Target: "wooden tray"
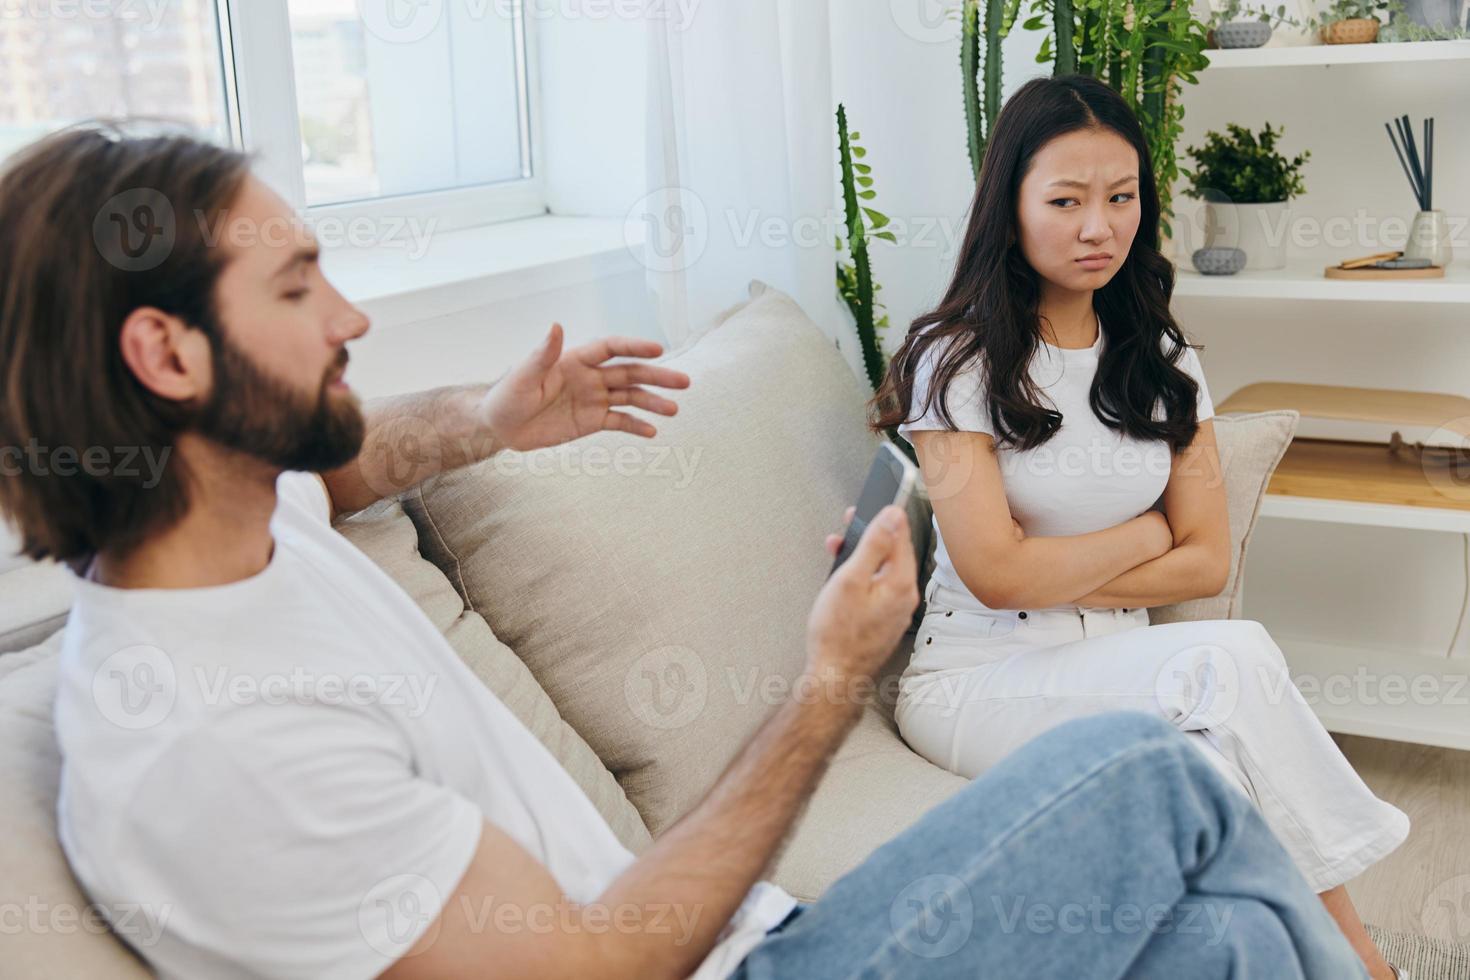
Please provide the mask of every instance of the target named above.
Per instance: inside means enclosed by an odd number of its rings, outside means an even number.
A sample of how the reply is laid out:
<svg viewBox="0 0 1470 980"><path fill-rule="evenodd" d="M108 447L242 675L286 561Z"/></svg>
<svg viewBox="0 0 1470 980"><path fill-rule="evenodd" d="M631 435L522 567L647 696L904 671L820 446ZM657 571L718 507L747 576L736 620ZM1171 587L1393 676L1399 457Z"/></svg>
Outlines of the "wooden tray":
<svg viewBox="0 0 1470 980"><path fill-rule="evenodd" d="M1385 269L1373 268L1343 269L1337 266L1332 266L1325 269L1325 277L1331 279L1368 280L1428 279L1445 278L1445 267L1432 266L1418 269Z"/></svg>
<svg viewBox="0 0 1470 980"><path fill-rule="evenodd" d="M1448 478L1432 479L1422 464L1393 455L1386 445L1299 438L1292 441L1269 483L1268 492L1277 495L1418 507L1470 510L1470 495Z"/></svg>

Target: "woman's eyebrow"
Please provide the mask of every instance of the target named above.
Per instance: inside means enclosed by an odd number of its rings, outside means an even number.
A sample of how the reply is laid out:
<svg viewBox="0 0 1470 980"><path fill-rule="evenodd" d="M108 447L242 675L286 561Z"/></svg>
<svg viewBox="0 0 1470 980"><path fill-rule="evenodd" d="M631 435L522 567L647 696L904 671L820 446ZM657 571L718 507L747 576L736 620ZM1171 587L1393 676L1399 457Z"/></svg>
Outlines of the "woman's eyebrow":
<svg viewBox="0 0 1470 980"><path fill-rule="evenodd" d="M1090 185L1085 181L1070 179L1059 179L1051 182L1048 186L1064 186L1073 187L1086 188ZM1138 179L1137 175L1131 175L1121 178L1110 186L1116 187Z"/></svg>

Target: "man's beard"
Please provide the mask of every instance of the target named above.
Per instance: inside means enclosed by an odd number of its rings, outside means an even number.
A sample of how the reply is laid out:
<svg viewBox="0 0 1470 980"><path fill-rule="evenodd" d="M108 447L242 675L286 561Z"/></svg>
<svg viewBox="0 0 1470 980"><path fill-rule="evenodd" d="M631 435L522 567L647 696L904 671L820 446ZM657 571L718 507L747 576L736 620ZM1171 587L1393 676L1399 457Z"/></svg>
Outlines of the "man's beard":
<svg viewBox="0 0 1470 980"><path fill-rule="evenodd" d="M347 357L345 350L328 371L314 396L305 395L259 369L244 351L232 343L221 330L212 331L214 383L212 394L195 419L192 430L216 443L286 470L319 472L342 466L357 457L365 438L365 421L356 397L332 398L328 380L345 366Z"/></svg>

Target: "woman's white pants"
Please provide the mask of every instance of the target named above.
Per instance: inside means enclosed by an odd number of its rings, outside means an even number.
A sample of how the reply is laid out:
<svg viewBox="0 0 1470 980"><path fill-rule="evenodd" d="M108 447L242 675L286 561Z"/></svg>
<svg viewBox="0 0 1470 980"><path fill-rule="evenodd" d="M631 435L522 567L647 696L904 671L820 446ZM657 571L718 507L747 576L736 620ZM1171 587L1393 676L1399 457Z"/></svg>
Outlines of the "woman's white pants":
<svg viewBox="0 0 1470 980"><path fill-rule="evenodd" d="M974 779L1039 733L1074 718L1117 710L1137 710L1158 715L1182 730L1226 778L1250 797L1314 890L1322 893L1353 878L1401 844L1410 829L1407 815L1373 795L1342 755L1290 679L1282 653L1264 628L1255 621L1220 620L1149 625L1145 609L986 610L967 594L931 582L913 659L902 679L895 720L909 745L936 765Z"/></svg>

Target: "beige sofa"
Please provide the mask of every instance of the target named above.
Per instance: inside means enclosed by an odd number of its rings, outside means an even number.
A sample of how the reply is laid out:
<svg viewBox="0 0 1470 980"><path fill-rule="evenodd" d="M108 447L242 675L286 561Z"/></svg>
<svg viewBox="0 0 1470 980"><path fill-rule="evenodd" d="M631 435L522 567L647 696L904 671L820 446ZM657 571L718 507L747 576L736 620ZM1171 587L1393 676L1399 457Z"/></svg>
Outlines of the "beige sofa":
<svg viewBox="0 0 1470 980"><path fill-rule="evenodd" d="M865 393L840 356L788 297L755 283L751 301L729 312L718 327L670 360L695 379L677 418L664 423L653 445L610 434L554 450L504 456L436 480L341 523L341 530L406 588L484 683L496 692L567 767L629 848L639 852L704 794L742 743L793 688L803 663L804 619L829 565L821 543L859 489L876 443L863 424ZM6 977L148 975L98 920L70 875L53 833L58 760L50 718L58 628L65 619L66 577L53 568L25 565L0 572L0 906L23 910L23 928L0 933ZM896 678L908 655L904 647L872 690L854 692L871 700L768 876L808 900L964 783L909 751L891 723ZM1263 489L1295 426L1295 413L1263 413L1218 420L1236 547L1231 581L1220 597L1155 611L1157 619L1239 616L1240 569ZM915 503L916 545L929 548L928 509Z"/></svg>

